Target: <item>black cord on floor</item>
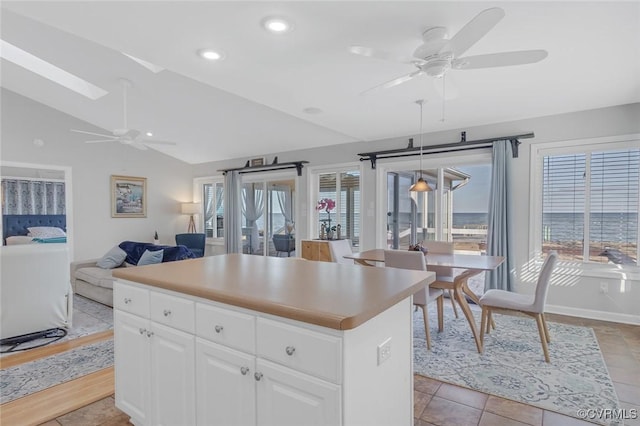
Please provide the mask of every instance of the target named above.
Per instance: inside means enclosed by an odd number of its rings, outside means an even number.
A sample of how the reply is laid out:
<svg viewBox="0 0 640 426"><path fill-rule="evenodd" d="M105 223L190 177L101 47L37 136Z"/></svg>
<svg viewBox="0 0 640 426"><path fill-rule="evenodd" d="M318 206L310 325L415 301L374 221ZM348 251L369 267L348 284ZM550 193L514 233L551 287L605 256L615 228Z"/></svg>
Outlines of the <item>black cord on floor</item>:
<svg viewBox="0 0 640 426"><path fill-rule="evenodd" d="M53 328L48 330L7 338L0 340L0 346L10 346L9 348L0 350L0 353L10 353L42 347L55 342L61 339L67 335L67 330L63 328ZM51 339L35 346L19 347L25 343L29 343L39 339Z"/></svg>

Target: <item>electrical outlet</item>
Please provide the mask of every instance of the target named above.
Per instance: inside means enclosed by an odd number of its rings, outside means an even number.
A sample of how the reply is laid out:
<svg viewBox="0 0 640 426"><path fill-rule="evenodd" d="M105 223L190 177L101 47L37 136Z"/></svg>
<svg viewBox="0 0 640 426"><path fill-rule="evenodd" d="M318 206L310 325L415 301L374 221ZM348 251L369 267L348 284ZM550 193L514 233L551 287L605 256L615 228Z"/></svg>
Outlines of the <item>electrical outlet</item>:
<svg viewBox="0 0 640 426"><path fill-rule="evenodd" d="M391 354L391 337L385 340L385 341L378 345L377 350L377 364L380 365L390 358Z"/></svg>
<svg viewBox="0 0 640 426"><path fill-rule="evenodd" d="M607 282L601 282L600 285L600 293L605 294L609 293L608 292L609 286Z"/></svg>

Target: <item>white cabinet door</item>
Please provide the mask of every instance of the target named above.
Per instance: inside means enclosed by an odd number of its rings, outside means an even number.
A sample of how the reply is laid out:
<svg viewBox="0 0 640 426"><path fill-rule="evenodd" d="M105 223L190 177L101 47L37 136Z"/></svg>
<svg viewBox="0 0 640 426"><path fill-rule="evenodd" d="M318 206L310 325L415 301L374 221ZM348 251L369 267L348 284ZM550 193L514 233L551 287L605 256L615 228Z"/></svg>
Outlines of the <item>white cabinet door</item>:
<svg viewBox="0 0 640 426"><path fill-rule="evenodd" d="M205 426L215 425L236 426L254 426L256 421L255 406L255 357L220 345L203 340L198 338L196 342L196 370L198 374L196 381L197 407L197 424Z"/></svg>
<svg viewBox="0 0 640 426"><path fill-rule="evenodd" d="M257 384L257 426L285 426L316 425L339 426L341 422L341 391L339 386L258 358L256 365L258 375L262 374Z"/></svg>
<svg viewBox="0 0 640 426"><path fill-rule="evenodd" d="M151 321L151 335L149 340L151 348L151 393L153 397L152 404L152 424L172 426L177 425L195 425L195 336L156 323Z"/></svg>
<svg viewBox="0 0 640 426"><path fill-rule="evenodd" d="M137 424L149 424L149 413L150 395L148 391L150 376L150 346L147 334L149 327L149 320L116 310L115 315L114 340L115 348L114 352L115 358L115 384L116 406L130 415Z"/></svg>

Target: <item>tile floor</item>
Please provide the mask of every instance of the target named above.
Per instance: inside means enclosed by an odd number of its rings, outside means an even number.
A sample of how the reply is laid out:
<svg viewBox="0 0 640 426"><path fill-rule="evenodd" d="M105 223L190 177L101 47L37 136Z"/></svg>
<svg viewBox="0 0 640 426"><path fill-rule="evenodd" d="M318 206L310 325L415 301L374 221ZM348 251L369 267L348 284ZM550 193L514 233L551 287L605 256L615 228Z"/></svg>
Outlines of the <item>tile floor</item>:
<svg viewBox="0 0 640 426"><path fill-rule="evenodd" d="M590 423L531 406L415 375L414 384L414 406L415 426L437 425L442 426L513 426L520 425L569 426L590 425ZM630 413L633 408L640 414L640 326L636 326L548 314L549 321L592 327L595 331L608 369L622 407ZM128 425L128 417L115 407L113 397L109 397L48 422L43 426L121 426ZM625 420L625 425L640 426L640 418Z"/></svg>

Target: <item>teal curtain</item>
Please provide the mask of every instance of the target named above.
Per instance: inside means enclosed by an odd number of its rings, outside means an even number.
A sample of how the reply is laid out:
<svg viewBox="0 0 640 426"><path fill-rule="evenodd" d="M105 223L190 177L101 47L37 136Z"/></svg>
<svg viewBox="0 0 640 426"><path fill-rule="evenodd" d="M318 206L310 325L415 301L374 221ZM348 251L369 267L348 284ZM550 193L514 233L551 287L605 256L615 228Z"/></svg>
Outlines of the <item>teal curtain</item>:
<svg viewBox="0 0 640 426"><path fill-rule="evenodd" d="M493 142L491 187L490 192L488 222L487 255L494 256L504 256L506 261L495 270L487 273L485 281L485 291L491 289L513 290L512 264L514 264L513 253L512 235L511 231L512 225L511 189L512 169L512 150L510 141L506 140Z"/></svg>

